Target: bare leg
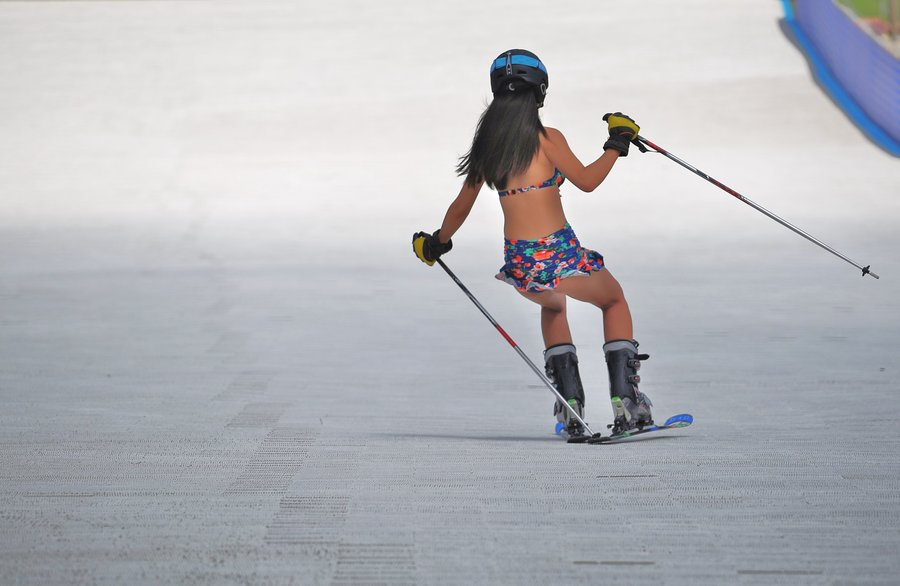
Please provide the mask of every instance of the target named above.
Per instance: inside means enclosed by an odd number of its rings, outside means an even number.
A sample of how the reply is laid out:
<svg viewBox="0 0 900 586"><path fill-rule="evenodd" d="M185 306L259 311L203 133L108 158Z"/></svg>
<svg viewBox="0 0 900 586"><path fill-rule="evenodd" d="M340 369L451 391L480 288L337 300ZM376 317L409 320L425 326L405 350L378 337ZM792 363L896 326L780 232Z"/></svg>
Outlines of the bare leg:
<svg viewBox="0 0 900 586"><path fill-rule="evenodd" d="M566 313L566 299L565 295L549 291L538 293L519 292L525 297L541 306L541 326L545 348L560 344L572 344L572 339Z"/></svg>
<svg viewBox="0 0 900 586"><path fill-rule="evenodd" d="M546 350L544 354L547 375L567 405L565 406L555 401L553 414L557 417L558 425L562 425L571 436L582 435L583 429L579 420L569 417L570 409L583 418L583 406L585 402L585 395L578 369L578 363L566 315L566 295L553 291L545 291L540 293L528 293L520 292L523 296L541 306L541 327Z"/></svg>
<svg viewBox="0 0 900 586"><path fill-rule="evenodd" d="M608 270L604 270L593 272L587 277L574 276L562 280L556 289L557 292L562 293L577 300L590 303L600 308L603 313L604 340L633 340L633 327L631 314L621 286Z"/></svg>

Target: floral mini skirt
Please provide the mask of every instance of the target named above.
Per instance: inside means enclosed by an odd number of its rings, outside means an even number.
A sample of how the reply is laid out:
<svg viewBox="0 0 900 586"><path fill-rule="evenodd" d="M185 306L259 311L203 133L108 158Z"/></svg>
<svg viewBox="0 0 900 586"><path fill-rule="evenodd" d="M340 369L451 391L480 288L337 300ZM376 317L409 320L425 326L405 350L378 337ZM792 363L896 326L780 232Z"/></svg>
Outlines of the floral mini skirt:
<svg viewBox="0 0 900 586"><path fill-rule="evenodd" d="M562 279L573 276L587 276L593 271L598 271L604 268L603 256L595 251L582 247L570 225L567 222L563 228L547 236L534 240L505 240L504 255L505 263L495 277L514 286L521 292L539 292L554 289Z"/></svg>

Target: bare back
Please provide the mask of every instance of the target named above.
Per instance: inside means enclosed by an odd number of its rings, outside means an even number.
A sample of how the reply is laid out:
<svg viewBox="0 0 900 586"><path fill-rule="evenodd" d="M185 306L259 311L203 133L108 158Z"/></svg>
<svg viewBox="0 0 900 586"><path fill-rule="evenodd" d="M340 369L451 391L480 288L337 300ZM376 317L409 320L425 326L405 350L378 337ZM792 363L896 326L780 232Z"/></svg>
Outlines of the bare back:
<svg viewBox="0 0 900 586"><path fill-rule="evenodd" d="M606 149L598 159L586 166L575 156L561 132L553 128L545 127L545 133L540 138L539 150L526 171L509 179L506 188L511 191L540 185L552 178L557 171L576 188L584 192L591 192L604 180L620 154L614 149ZM505 218L504 233L506 238L512 240L526 239L531 240L546 236L564 227L567 222L562 206L558 187L556 182L547 187L537 188L500 197L501 205ZM472 183L464 182L458 195L449 208L441 227L441 241L446 243L464 222L484 184L483 179Z"/></svg>
<svg viewBox="0 0 900 586"><path fill-rule="evenodd" d="M501 205L504 215L504 237L511 240L522 239L532 240L546 236L562 228L566 223L566 218L562 207L559 188L553 184L552 186L507 195L500 198ZM540 184L553 176L557 169L541 147L525 173L508 178L507 186L509 190Z"/></svg>

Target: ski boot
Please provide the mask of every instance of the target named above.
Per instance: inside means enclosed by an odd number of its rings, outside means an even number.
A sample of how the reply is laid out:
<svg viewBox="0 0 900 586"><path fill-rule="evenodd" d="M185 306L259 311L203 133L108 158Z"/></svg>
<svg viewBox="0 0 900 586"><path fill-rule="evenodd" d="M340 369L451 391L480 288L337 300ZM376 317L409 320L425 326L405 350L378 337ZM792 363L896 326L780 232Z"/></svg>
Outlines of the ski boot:
<svg viewBox="0 0 900 586"><path fill-rule="evenodd" d="M575 346L571 344L557 344L546 349L544 353L546 374L560 394L578 415L583 419L585 396L578 368L578 362ZM571 413L566 407L557 400L554 404L554 414L557 419L557 433L564 431L571 438L579 437L585 434L583 426Z"/></svg>
<svg viewBox="0 0 900 586"><path fill-rule="evenodd" d="M650 408L652 404L647 396L639 391L638 386L641 378L637 373L640 368L641 361L649 358L648 354L637 354L638 342L633 340L613 340L603 345L606 358L610 382L610 393L614 416L614 423L610 426L614 435L627 431L654 425Z"/></svg>

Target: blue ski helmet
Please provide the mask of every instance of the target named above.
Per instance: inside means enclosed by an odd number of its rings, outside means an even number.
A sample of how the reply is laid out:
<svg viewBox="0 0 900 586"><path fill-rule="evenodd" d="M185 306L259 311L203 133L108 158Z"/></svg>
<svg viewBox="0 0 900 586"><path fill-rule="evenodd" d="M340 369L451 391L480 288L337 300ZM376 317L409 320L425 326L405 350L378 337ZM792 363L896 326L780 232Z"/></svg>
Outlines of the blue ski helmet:
<svg viewBox="0 0 900 586"><path fill-rule="evenodd" d="M490 76L492 93L496 96L501 93L530 90L534 92L539 108L543 105L544 97L549 86L549 79L546 67L535 54L523 49L512 49L501 54L491 63Z"/></svg>

